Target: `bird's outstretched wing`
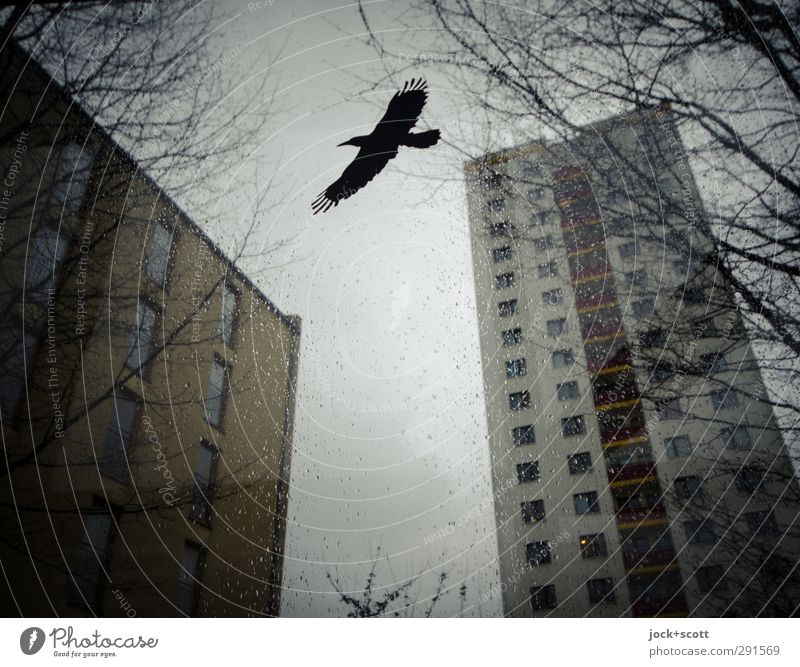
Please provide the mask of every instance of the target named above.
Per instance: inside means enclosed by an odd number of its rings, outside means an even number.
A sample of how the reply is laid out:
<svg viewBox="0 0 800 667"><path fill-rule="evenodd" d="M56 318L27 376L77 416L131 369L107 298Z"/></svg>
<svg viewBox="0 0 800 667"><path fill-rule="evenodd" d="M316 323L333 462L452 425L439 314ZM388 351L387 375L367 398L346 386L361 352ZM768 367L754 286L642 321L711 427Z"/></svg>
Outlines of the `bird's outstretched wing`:
<svg viewBox="0 0 800 667"><path fill-rule="evenodd" d="M376 131L384 131L395 133L399 136L411 130L415 125L427 100L426 81L422 79L414 79L406 82L402 90L397 92L390 101L386 112L379 122Z"/></svg>
<svg viewBox="0 0 800 667"><path fill-rule="evenodd" d="M397 155L397 150L391 150L379 153L371 153L368 149L362 148L353 162L347 166L341 176L317 197L312 204L314 214L327 211L333 206L337 206L339 202L350 197L372 180L386 165L388 161Z"/></svg>

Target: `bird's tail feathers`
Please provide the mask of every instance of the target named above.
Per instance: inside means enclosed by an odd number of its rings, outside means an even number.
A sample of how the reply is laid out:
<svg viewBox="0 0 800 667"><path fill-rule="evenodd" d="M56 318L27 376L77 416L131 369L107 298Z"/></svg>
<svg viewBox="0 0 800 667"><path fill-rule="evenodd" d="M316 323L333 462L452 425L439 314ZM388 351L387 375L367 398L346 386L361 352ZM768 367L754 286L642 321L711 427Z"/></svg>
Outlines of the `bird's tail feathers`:
<svg viewBox="0 0 800 667"><path fill-rule="evenodd" d="M440 137L440 131L437 129L415 133L409 133L402 141L402 145L417 148L427 148L436 144Z"/></svg>

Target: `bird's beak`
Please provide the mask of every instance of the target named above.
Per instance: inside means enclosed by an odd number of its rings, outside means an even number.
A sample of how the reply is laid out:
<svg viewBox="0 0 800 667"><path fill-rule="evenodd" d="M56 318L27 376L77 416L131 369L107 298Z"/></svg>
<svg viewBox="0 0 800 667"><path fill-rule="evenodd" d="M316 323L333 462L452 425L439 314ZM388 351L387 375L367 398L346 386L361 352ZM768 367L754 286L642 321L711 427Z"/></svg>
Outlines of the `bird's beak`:
<svg viewBox="0 0 800 667"><path fill-rule="evenodd" d="M349 145L348 141L345 141L345 142L338 144L337 147L341 147L347 145Z"/></svg>

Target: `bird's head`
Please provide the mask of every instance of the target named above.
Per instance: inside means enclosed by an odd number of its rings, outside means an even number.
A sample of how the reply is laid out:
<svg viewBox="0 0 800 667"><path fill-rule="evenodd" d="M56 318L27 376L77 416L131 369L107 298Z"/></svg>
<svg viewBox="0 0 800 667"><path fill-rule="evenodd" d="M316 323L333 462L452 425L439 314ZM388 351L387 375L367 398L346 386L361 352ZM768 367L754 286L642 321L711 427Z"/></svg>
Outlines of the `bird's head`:
<svg viewBox="0 0 800 667"><path fill-rule="evenodd" d="M338 147L352 145L350 146L362 147L365 145L365 141L369 138L366 136L356 136L345 141L337 145L340 146Z"/></svg>

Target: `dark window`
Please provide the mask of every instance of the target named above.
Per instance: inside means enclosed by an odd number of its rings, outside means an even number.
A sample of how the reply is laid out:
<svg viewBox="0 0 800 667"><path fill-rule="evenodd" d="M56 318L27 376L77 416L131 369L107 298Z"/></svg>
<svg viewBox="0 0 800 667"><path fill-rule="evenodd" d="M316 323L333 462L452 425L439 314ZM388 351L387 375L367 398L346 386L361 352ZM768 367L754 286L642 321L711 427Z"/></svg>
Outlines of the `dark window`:
<svg viewBox="0 0 800 667"><path fill-rule="evenodd" d="M511 260L513 256L513 252L510 246L505 247L497 248L493 250L493 259L495 263Z"/></svg>
<svg viewBox="0 0 800 667"><path fill-rule="evenodd" d="M511 411L518 411L529 408L531 404L530 393L526 390L520 392L516 392L509 395L509 406Z"/></svg>
<svg viewBox="0 0 800 667"><path fill-rule="evenodd" d="M527 374L526 362L525 358L521 358L517 359L511 360L505 362L507 378L519 377Z"/></svg>
<svg viewBox="0 0 800 667"><path fill-rule="evenodd" d="M90 146L72 141L64 147L57 166L52 193L57 203L64 206L68 214L77 214L81 208L90 181L94 157Z"/></svg>
<svg viewBox="0 0 800 667"><path fill-rule="evenodd" d="M607 555L607 546L604 534L601 533L597 534L590 534L580 536L579 540L582 557L587 558L601 557Z"/></svg>
<svg viewBox="0 0 800 667"><path fill-rule="evenodd" d="M198 448L198 453L194 476L194 486L192 502L189 514L191 518L207 525L211 518L211 507L214 493L218 450L213 444L203 441Z"/></svg>
<svg viewBox="0 0 800 667"><path fill-rule="evenodd" d="M503 331L502 334L503 346L508 347L516 345L521 343L523 339L521 327L509 330Z"/></svg>
<svg viewBox="0 0 800 667"><path fill-rule="evenodd" d="M541 186L536 186L528 190L527 195L528 200L530 203L534 203L543 196L544 192L544 188Z"/></svg>
<svg viewBox="0 0 800 667"><path fill-rule="evenodd" d="M721 429L721 436L728 449L737 450L747 450L752 448L752 440L749 432L747 428L743 426L734 427Z"/></svg>
<svg viewBox="0 0 800 667"><path fill-rule="evenodd" d="M181 614L187 616L193 616L196 612L200 588L199 581L203 552L200 546L187 540L184 545L179 571L178 580L176 605Z"/></svg>
<svg viewBox="0 0 800 667"><path fill-rule="evenodd" d="M563 294L561 288L556 288L551 290L545 291L542 294L543 303L546 305L557 305L563 303Z"/></svg>
<svg viewBox="0 0 800 667"><path fill-rule="evenodd" d="M557 275L557 264L555 260L551 260L551 261L538 265L538 274L539 278L543 278L552 277Z"/></svg>
<svg viewBox="0 0 800 667"><path fill-rule="evenodd" d="M626 283L628 287L644 287L647 283L647 272L643 269L627 272L624 274Z"/></svg>
<svg viewBox="0 0 800 667"><path fill-rule="evenodd" d="M543 252L554 247L555 245L552 236L548 234L533 240L534 248L538 251Z"/></svg>
<svg viewBox="0 0 800 667"><path fill-rule="evenodd" d="M518 303L516 299L512 299L514 300L505 301L498 303L498 312L500 317L507 317L513 315L517 313L517 309Z"/></svg>
<svg viewBox="0 0 800 667"><path fill-rule="evenodd" d="M211 365L209 376L207 396L205 402L205 412L207 421L214 426L220 427L222 422L228 383L227 380L229 370L225 362L222 358L215 355Z"/></svg>
<svg viewBox="0 0 800 667"><path fill-rule="evenodd" d="M724 572L722 566L718 565L709 565L698 568L695 575L697 582L699 591L705 593L714 590L721 592L725 589L723 578Z"/></svg>
<svg viewBox="0 0 800 667"><path fill-rule="evenodd" d="M484 183L488 189L497 189L501 187L503 178L501 174L495 172L491 172L484 175Z"/></svg>
<svg viewBox="0 0 800 667"><path fill-rule="evenodd" d="M218 332L221 339L228 345L232 345L238 317L240 296L238 291L232 286L226 283L223 287L220 314L220 319L218 325Z"/></svg>
<svg viewBox="0 0 800 667"><path fill-rule="evenodd" d="M488 208L491 212L499 212L505 210L506 201L502 198L496 198L487 202Z"/></svg>
<svg viewBox="0 0 800 667"><path fill-rule="evenodd" d="M682 435L678 436L675 436L668 441L666 445L666 452L669 458L678 458L687 457L691 454L692 450L691 444L688 436Z"/></svg>
<svg viewBox="0 0 800 667"><path fill-rule="evenodd" d="M146 276L159 286L163 286L166 281L169 264L170 252L173 240L173 231L162 224L156 222L153 226L153 237L151 243L146 265Z"/></svg>
<svg viewBox="0 0 800 667"><path fill-rule="evenodd" d="M538 542L528 543L526 546L526 558L531 565L537 566L543 564L551 563L551 545L549 541L540 541Z"/></svg>
<svg viewBox="0 0 800 667"><path fill-rule="evenodd" d="M666 341L663 330L659 328L641 332L639 335L640 342L643 347L654 348L660 348L664 346Z"/></svg>
<svg viewBox="0 0 800 667"><path fill-rule="evenodd" d="M540 480L540 470L538 461L533 461L520 464L516 464L518 481L520 484Z"/></svg>
<svg viewBox="0 0 800 667"><path fill-rule="evenodd" d="M575 510L576 514L581 515L592 513L597 513L600 511L597 492L593 491L576 494L573 497Z"/></svg>
<svg viewBox="0 0 800 667"><path fill-rule="evenodd" d="M581 452L568 457L568 466L570 474L579 474L584 473L590 469L591 469L592 463L590 452Z"/></svg>
<svg viewBox="0 0 800 667"><path fill-rule="evenodd" d="M557 319L549 320L547 323L547 331L549 336L554 337L558 336L564 332L568 331L568 327L566 318L559 318Z"/></svg>
<svg viewBox="0 0 800 667"><path fill-rule="evenodd" d="M670 379L675 372L671 363L664 361L659 361L653 368L651 372L651 382L660 384Z"/></svg>
<svg viewBox="0 0 800 667"><path fill-rule="evenodd" d="M571 366L576 362L572 350L564 349L566 350L557 350L552 353L552 360L553 366L557 368Z"/></svg>
<svg viewBox="0 0 800 667"><path fill-rule="evenodd" d="M723 389L714 391L711 394L711 400L712 404L715 409L724 409L737 407L739 404L737 393L732 389Z"/></svg>
<svg viewBox="0 0 800 667"><path fill-rule="evenodd" d="M741 491L752 493L758 490L764 482L764 473L762 468L755 464L745 464L736 472L736 487Z"/></svg>
<svg viewBox="0 0 800 667"><path fill-rule="evenodd" d="M509 272L495 276L495 285L497 289L503 289L513 287L515 283L515 277L513 272Z"/></svg>
<svg viewBox="0 0 800 667"><path fill-rule="evenodd" d="M757 511L744 514L745 521L753 535L773 535L781 533L773 513L769 511Z"/></svg>
<svg viewBox="0 0 800 667"><path fill-rule="evenodd" d="M705 290L701 288L687 288L682 295L683 302L687 304L697 305L706 303L706 297Z"/></svg>
<svg viewBox="0 0 800 667"><path fill-rule="evenodd" d="M664 400L658 402L657 409L659 416L663 419L679 419L683 416L683 412L679 398L673 398Z"/></svg>
<svg viewBox="0 0 800 667"><path fill-rule="evenodd" d="M679 477L674 480L674 486L676 494L681 498L686 499L690 499L699 491L701 484L700 476L692 475L690 476Z"/></svg>
<svg viewBox="0 0 800 667"><path fill-rule="evenodd" d="M117 391L112 406L112 414L107 428L105 448L100 463L101 468L104 473L118 480L122 480L126 478L128 471L130 454L133 442L138 404L135 396L127 392Z"/></svg>
<svg viewBox="0 0 800 667"><path fill-rule="evenodd" d="M516 227L509 221L504 221L499 223L494 223L489 225L489 233L492 238L512 237Z"/></svg>
<svg viewBox="0 0 800 667"><path fill-rule="evenodd" d="M545 516L544 500L534 500L532 501L526 501L521 503L521 510L523 523L528 524L532 524L544 520Z"/></svg>
<svg viewBox="0 0 800 667"><path fill-rule="evenodd" d="M631 311L636 318L644 318L650 316L653 312L655 305L654 299L650 298L637 301L631 301Z"/></svg>
<svg viewBox="0 0 800 667"><path fill-rule="evenodd" d="M535 431L533 425L524 425L526 426L516 427L512 429L513 440L515 445L520 445L535 444Z"/></svg>
<svg viewBox="0 0 800 667"><path fill-rule="evenodd" d="M557 385L557 397L559 401L564 401L579 398L579 389L577 381L568 381Z"/></svg>
<svg viewBox="0 0 800 667"><path fill-rule="evenodd" d="M531 604L534 611L540 611L550 609L555 609L557 605L555 586L551 585L531 587Z"/></svg>
<svg viewBox="0 0 800 667"><path fill-rule="evenodd" d="M561 419L561 425L562 435L566 437L573 436L585 433L585 424L582 416L569 416Z"/></svg>
<svg viewBox="0 0 800 667"><path fill-rule="evenodd" d="M722 371L725 367L725 360L724 355L716 353L709 353L700 355L698 363L699 370L704 373L714 373Z"/></svg>
<svg viewBox="0 0 800 667"><path fill-rule="evenodd" d="M134 324L129 334L128 345L128 351L126 361L126 366L140 374L147 370L147 365L153 353L153 347L156 317L155 309L146 302L140 301L138 304Z"/></svg>
<svg viewBox="0 0 800 667"><path fill-rule="evenodd" d="M713 543L717 540L716 533L716 527L712 519L697 519L684 522L684 527L687 539L690 544L706 544Z"/></svg>
<svg viewBox="0 0 800 667"><path fill-rule="evenodd" d="M612 578L599 578L587 581L587 587L590 603L594 604L601 603L609 603L615 601L614 583Z"/></svg>
<svg viewBox="0 0 800 667"><path fill-rule="evenodd" d="M95 614L99 612L106 579L105 571L109 561L114 525L113 517L107 504L97 497L90 512L84 518L84 532L82 541L78 549L76 561L71 571L73 581L69 596L71 604L92 610Z"/></svg>
<svg viewBox="0 0 800 667"><path fill-rule="evenodd" d="M634 240L621 244L618 249L619 253L621 259L628 259L633 258L637 255L638 249L638 242Z"/></svg>

